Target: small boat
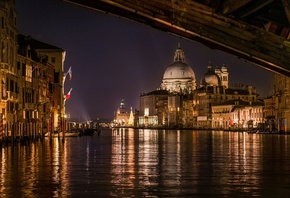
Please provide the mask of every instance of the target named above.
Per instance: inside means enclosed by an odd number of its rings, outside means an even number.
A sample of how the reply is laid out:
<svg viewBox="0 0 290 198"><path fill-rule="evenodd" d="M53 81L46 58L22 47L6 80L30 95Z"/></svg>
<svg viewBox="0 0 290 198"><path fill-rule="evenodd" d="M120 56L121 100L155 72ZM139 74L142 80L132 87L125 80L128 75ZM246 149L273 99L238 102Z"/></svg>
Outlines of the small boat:
<svg viewBox="0 0 290 198"><path fill-rule="evenodd" d="M65 137L78 137L80 134L76 132L72 132L68 131L64 133ZM62 137L63 135L63 133L62 132L58 132L56 131L52 133L51 136L54 137ZM45 137L50 137L50 133L48 131L46 134L45 132Z"/></svg>
<svg viewBox="0 0 290 198"><path fill-rule="evenodd" d="M65 137L76 137L80 136L80 134L75 132L65 132Z"/></svg>
<svg viewBox="0 0 290 198"><path fill-rule="evenodd" d="M257 133L257 130L251 130L247 131L248 134L252 134Z"/></svg>
<svg viewBox="0 0 290 198"><path fill-rule="evenodd" d="M257 131L256 134L279 134L279 132L277 131Z"/></svg>

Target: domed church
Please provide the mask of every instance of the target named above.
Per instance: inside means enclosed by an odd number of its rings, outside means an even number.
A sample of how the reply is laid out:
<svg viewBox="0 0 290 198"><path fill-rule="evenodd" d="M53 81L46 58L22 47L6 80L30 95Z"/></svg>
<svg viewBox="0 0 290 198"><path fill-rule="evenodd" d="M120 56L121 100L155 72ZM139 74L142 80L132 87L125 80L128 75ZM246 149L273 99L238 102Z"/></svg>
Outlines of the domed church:
<svg viewBox="0 0 290 198"><path fill-rule="evenodd" d="M219 77L215 72L213 69L211 64L207 67L207 71L202 77L200 83L200 87L207 86L220 86L221 84L220 78Z"/></svg>
<svg viewBox="0 0 290 198"><path fill-rule="evenodd" d="M211 129L212 128L225 128L236 127L241 128L245 127L248 121L250 121L255 124L260 123L262 118L262 105L257 99L258 95L255 89L251 86L233 87L229 87L229 73L226 66L218 67L213 68L211 63L207 66L207 70L201 78L199 87L197 89L195 73L192 68L186 63L184 53L179 44L174 55L173 63L165 70L162 82L159 89L146 93L141 93L140 98L138 120L137 125L143 127L156 127L199 128Z"/></svg>
<svg viewBox="0 0 290 198"><path fill-rule="evenodd" d="M164 73L162 82L161 87L162 90L166 90L170 92L171 93L181 93L186 94L191 93L193 89L194 91L196 88L196 81L195 74L192 68L186 63L185 58L184 52L181 48L179 43L179 45L177 49L176 49L174 57L173 62L166 70Z"/></svg>
<svg viewBox="0 0 290 198"><path fill-rule="evenodd" d="M200 81L200 87L213 86L223 86L227 88L228 88L228 76L229 74L227 68L224 63L221 69L218 67L217 66L214 70L212 64L211 62L210 62L207 68L207 72L203 75Z"/></svg>

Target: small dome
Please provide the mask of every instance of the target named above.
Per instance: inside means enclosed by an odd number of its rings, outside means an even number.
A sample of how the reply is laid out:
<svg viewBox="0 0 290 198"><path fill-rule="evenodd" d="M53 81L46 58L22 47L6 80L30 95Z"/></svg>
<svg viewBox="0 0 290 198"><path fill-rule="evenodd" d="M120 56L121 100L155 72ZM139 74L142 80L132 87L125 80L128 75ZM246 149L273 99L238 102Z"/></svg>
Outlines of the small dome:
<svg viewBox="0 0 290 198"><path fill-rule="evenodd" d="M220 79L218 75L217 75L213 69L211 63L208 67L208 69L206 73L205 73L201 79L200 84L201 87L206 86L216 86L220 85Z"/></svg>

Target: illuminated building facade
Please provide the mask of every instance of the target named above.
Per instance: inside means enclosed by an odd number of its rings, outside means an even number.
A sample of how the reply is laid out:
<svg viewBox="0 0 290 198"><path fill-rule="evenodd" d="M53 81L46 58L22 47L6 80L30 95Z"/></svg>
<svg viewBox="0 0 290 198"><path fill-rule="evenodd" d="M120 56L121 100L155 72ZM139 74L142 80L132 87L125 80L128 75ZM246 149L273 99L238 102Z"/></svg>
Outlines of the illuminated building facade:
<svg viewBox="0 0 290 198"><path fill-rule="evenodd" d="M28 36L18 35L19 50L18 51L17 64L21 74L19 77L19 87L22 93L19 93L21 100L19 100L19 107L18 111L20 112L18 116L20 121L24 126L23 128L31 132L34 131L41 131L38 129L47 128L51 131L61 131L61 121L64 117L63 76L63 65L65 57L65 52L59 48L34 39ZM29 128L25 125L31 126Z"/></svg>
<svg viewBox="0 0 290 198"><path fill-rule="evenodd" d="M139 98L140 103L139 106L139 121L138 125L147 127L152 126L167 126L168 122L168 100L169 92L166 90L157 90L147 93L142 93Z"/></svg>
<svg viewBox="0 0 290 198"><path fill-rule="evenodd" d="M134 124L134 116L131 108L131 112L128 111L125 105L125 102L123 98L120 103L120 105L115 114L114 125L115 126L133 126ZM133 115L133 119L132 117Z"/></svg>
<svg viewBox="0 0 290 198"><path fill-rule="evenodd" d="M18 108L19 93L18 84L18 73L16 61L17 53L17 37L18 31L16 27L16 20L17 14L15 8L15 2L13 1L4 0L0 2L0 18L1 16L0 24L0 50L1 48L0 57L0 73L1 85L0 104L1 129L0 133L1 139L5 134L5 129L7 134L8 129L11 135L11 129L15 126L15 122L17 118L15 118L16 110L14 110Z"/></svg>
<svg viewBox="0 0 290 198"><path fill-rule="evenodd" d="M283 131L289 131L290 125L290 78L283 75L277 74L275 74L274 88L274 92L272 96L272 108L274 105L274 110L273 117L272 117L276 124L278 129L279 129ZM269 108L270 110L271 106L268 106Z"/></svg>
<svg viewBox="0 0 290 198"><path fill-rule="evenodd" d="M247 102L238 98L237 100L231 100L220 103L212 106L212 124L211 128L218 129L236 129L259 128L259 124L264 123L263 109L264 105L263 101L259 100L254 102Z"/></svg>
<svg viewBox="0 0 290 198"><path fill-rule="evenodd" d="M242 128L250 123L255 126L264 121L263 112L263 102L257 99L258 95L255 89L251 86L229 87L229 73L226 65L214 68L211 63L208 65L207 70L202 77L200 81L200 87L196 89L196 80L194 72L190 66L185 61L184 51L179 46L175 52L173 63L165 71L160 88L154 91L140 95L140 103L139 126L152 127L158 127L162 126L167 127L202 128L220 128L227 129L231 127Z"/></svg>
<svg viewBox="0 0 290 198"><path fill-rule="evenodd" d="M228 87L228 78L229 72L224 64L220 70L219 68L213 69L211 62L207 68L207 72L202 76L200 83L200 88L196 89L193 94L193 106L194 126L198 128L228 128L230 127L241 128L245 127L247 122L252 122L252 118L256 117L254 123L256 127L261 121L262 123L264 117L262 111L263 102L258 100L258 95L255 89L251 86L246 86ZM250 109L252 110L247 111L247 115L243 116L245 112L236 110L239 108ZM256 110L256 105L259 107ZM257 119L256 116L260 116Z"/></svg>
<svg viewBox="0 0 290 198"><path fill-rule="evenodd" d="M139 121L139 126L152 127L159 127L164 126L168 127L192 126L192 94L196 87L196 81L195 74L192 68L186 63L185 59L185 55L183 51L179 45L175 52L172 64L165 70L160 88L155 91L150 92L141 94L139 99L140 103L139 110L140 108Z"/></svg>
<svg viewBox="0 0 290 198"><path fill-rule="evenodd" d="M63 66L65 58L65 52L61 49L51 45L35 40L30 37L19 34L16 25L16 20L15 1L7 0L0 1L0 15L1 19L0 32L0 76L1 82L0 87L0 96L1 130L0 134L1 138L7 136L14 137L32 136L42 135L48 130L60 130L60 120L64 115L63 74Z"/></svg>
<svg viewBox="0 0 290 198"><path fill-rule="evenodd" d="M186 62L184 53L180 46L176 49L174 56L173 63L168 67L164 73L162 82L161 87L162 90L166 90L172 93L189 94L193 92L191 91L196 89L196 83L195 74L193 70Z"/></svg>
<svg viewBox="0 0 290 198"><path fill-rule="evenodd" d="M276 118L278 114L277 113L278 109L276 103L278 102L275 100L279 98L274 95L271 95L263 99L264 101L264 111L265 123L265 127L269 127L270 129L270 124L272 125L271 127L273 128L273 125L278 124L277 120ZM281 130L285 130L285 126L287 132L287 125L285 125L285 122L287 122L287 119L281 119L278 121L282 121L282 123L278 123L281 125L279 127L278 125L276 129L280 131Z"/></svg>

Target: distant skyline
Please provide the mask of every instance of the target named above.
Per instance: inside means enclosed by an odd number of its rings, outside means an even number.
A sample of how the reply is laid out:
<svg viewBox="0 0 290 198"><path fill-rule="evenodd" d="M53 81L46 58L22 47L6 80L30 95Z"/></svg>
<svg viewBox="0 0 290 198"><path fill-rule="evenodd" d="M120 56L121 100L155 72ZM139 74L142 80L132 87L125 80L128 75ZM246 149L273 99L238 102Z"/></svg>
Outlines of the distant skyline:
<svg viewBox="0 0 290 198"><path fill-rule="evenodd" d="M202 76L207 70L207 66L211 60L213 67L225 64L228 68L230 84L236 84L253 85L262 97L267 96L273 88L273 73L236 57L217 50L213 50L201 44L164 32L157 30L145 25L81 7L58 0L16 0L17 18L17 26L20 34L30 35L35 39L54 45L66 51L65 71L72 66L73 77L71 81L67 79L65 85L65 94L73 87L70 99L66 101L66 112L70 113L72 118L79 118L86 120L97 118L112 118L122 99L124 99L127 108L139 109L139 94L156 90L160 85L166 68L172 64L174 54L179 42L185 54L186 61L194 70L198 87Z"/></svg>

